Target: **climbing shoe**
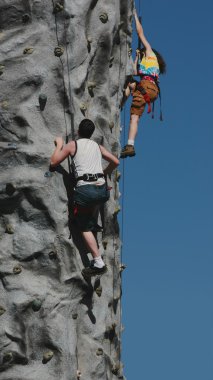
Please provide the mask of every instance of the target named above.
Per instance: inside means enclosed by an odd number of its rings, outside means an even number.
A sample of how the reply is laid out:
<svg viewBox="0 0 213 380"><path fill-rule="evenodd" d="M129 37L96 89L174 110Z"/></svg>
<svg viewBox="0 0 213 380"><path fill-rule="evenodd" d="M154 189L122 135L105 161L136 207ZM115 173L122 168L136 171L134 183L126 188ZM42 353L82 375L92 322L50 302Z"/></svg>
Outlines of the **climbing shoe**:
<svg viewBox="0 0 213 380"><path fill-rule="evenodd" d="M92 261L90 265L90 266L83 269L82 272L83 277L87 277L86 278L97 275L101 275L105 273L106 271L107 273L107 266L105 265L101 268L96 267Z"/></svg>
<svg viewBox="0 0 213 380"><path fill-rule="evenodd" d="M135 150L133 145L125 145L121 152L120 158L125 158L129 156L130 157L132 157L136 155Z"/></svg>

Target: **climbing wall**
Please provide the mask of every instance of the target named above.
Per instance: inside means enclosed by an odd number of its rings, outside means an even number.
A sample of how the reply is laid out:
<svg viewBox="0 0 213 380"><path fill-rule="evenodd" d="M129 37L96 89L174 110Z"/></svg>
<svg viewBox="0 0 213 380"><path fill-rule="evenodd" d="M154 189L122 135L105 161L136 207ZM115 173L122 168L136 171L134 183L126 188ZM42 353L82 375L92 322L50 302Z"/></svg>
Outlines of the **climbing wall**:
<svg viewBox="0 0 213 380"><path fill-rule="evenodd" d="M80 274L91 258L68 211L72 194L68 163L66 162L56 171L49 171L49 160L54 147L53 141L55 136L74 138L80 121L85 117L90 118L95 122L96 128L94 139L118 155L120 148L119 140L120 130L120 103L126 75L132 73L131 49L131 34L132 0L66 0L57 2L49 0L0 0L0 163L0 376L1 380L77 380L124 379L121 358L121 274L123 267L120 261L120 243L117 216L119 209L119 173L115 171L109 183L112 187L110 200L101 212L99 222L105 229L97 234L101 252L108 266L108 271L104 276L87 281Z"/></svg>

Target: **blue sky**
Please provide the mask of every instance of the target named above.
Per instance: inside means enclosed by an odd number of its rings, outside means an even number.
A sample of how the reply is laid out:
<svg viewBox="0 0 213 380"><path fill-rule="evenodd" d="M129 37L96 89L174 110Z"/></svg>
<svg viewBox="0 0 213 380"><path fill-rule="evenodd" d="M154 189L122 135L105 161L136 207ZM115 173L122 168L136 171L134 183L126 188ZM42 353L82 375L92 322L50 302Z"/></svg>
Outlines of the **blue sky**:
<svg viewBox="0 0 213 380"><path fill-rule="evenodd" d="M136 157L125 159L125 188L121 190L124 196L124 237L123 260L129 267L123 274L123 322L125 329L123 336L123 358L125 374L128 380L138 379L145 380L212 380L213 376L213 235L213 176L212 172L213 152L213 117L212 76L213 46L212 42L213 30L212 22L213 8L213 0L195 1L148 0L141 3L143 22L145 33L152 46L161 52L167 61L168 69L167 75L161 77L161 87L163 95L164 123L159 121L159 105L157 101L154 121L146 114L141 121L136 146ZM126 135L128 130L129 112L129 101L126 107ZM136 37L132 45L135 49Z"/></svg>

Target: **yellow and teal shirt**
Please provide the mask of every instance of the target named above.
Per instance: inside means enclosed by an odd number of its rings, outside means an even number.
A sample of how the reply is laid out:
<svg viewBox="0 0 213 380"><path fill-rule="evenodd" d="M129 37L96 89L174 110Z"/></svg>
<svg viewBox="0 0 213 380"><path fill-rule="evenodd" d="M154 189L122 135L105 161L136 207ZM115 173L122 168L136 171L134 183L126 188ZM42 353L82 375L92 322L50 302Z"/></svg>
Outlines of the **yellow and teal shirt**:
<svg viewBox="0 0 213 380"><path fill-rule="evenodd" d="M158 61L156 56L154 52L152 51L151 55L148 57L145 56L145 53L141 61L139 59L138 64L138 75L150 75L157 78L158 80L160 73L160 71Z"/></svg>

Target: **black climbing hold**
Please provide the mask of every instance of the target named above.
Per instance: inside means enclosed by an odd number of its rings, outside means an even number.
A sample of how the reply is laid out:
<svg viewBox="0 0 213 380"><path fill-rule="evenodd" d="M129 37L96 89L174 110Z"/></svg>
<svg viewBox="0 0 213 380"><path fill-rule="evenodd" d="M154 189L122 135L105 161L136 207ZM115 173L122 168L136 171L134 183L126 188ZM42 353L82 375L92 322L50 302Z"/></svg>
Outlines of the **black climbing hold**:
<svg viewBox="0 0 213 380"><path fill-rule="evenodd" d="M116 334L115 328L116 330L116 324L114 323L106 330L105 335L105 339L109 339L112 342Z"/></svg>
<svg viewBox="0 0 213 380"><path fill-rule="evenodd" d="M44 353L42 363L45 364L49 362L52 358L54 355L55 354L51 351L47 351L49 352Z"/></svg>
<svg viewBox="0 0 213 380"><path fill-rule="evenodd" d="M96 352L97 357L98 356L102 356L103 354L103 349L102 348L98 348Z"/></svg>
<svg viewBox="0 0 213 380"><path fill-rule="evenodd" d="M5 66L4 65L0 65L0 74L1 76L4 72Z"/></svg>
<svg viewBox="0 0 213 380"><path fill-rule="evenodd" d="M53 12L55 14L60 12L63 11L64 7L63 6L61 3L57 2L54 7Z"/></svg>
<svg viewBox="0 0 213 380"><path fill-rule="evenodd" d="M6 311L3 306L0 306L0 316L4 314Z"/></svg>
<svg viewBox="0 0 213 380"><path fill-rule="evenodd" d="M30 15L28 14L24 14L22 17L22 22L25 23L29 22L30 20Z"/></svg>
<svg viewBox="0 0 213 380"><path fill-rule="evenodd" d="M44 173L44 177L48 178L52 177L53 174L49 171L48 171Z"/></svg>
<svg viewBox="0 0 213 380"><path fill-rule="evenodd" d="M64 48L61 46L59 46L55 48L54 51L55 56L59 57L63 55L64 52Z"/></svg>
<svg viewBox="0 0 213 380"><path fill-rule="evenodd" d="M10 234L14 234L14 230L12 226L13 225L7 224L5 228L5 233Z"/></svg>
<svg viewBox="0 0 213 380"><path fill-rule="evenodd" d="M102 243L104 250L108 249L107 248L108 241L107 240L103 240Z"/></svg>
<svg viewBox="0 0 213 380"><path fill-rule="evenodd" d="M82 375L80 370L77 370L77 380L80 380L81 376Z"/></svg>
<svg viewBox="0 0 213 380"><path fill-rule="evenodd" d="M40 109L42 112L45 108L47 100L47 98L46 94L40 94L39 97L39 101Z"/></svg>
<svg viewBox="0 0 213 380"><path fill-rule="evenodd" d="M32 301L31 306L34 312L35 310L35 312L39 311L42 305L42 301L40 299L36 299Z"/></svg>
<svg viewBox="0 0 213 380"><path fill-rule="evenodd" d="M17 148L17 144L12 142L10 143L8 143L8 147L13 150L16 150Z"/></svg>
<svg viewBox="0 0 213 380"><path fill-rule="evenodd" d="M9 184L6 184L6 193L10 196L12 196L16 190L15 186L11 183L7 183Z"/></svg>
<svg viewBox="0 0 213 380"><path fill-rule="evenodd" d="M57 253L53 251L49 252L49 257L52 261L53 260L57 259Z"/></svg>
<svg viewBox="0 0 213 380"><path fill-rule="evenodd" d="M13 359L13 353L11 352L6 352L5 354L4 352L3 359L3 363L7 363L12 361Z"/></svg>
<svg viewBox="0 0 213 380"><path fill-rule="evenodd" d="M77 313L74 313L73 312L72 317L75 321L78 317L78 314Z"/></svg>
<svg viewBox="0 0 213 380"><path fill-rule="evenodd" d="M120 264L120 272L124 271L127 267L128 266L124 264Z"/></svg>
<svg viewBox="0 0 213 380"><path fill-rule="evenodd" d="M108 17L107 13L102 13L99 15L99 19L100 19L102 23L106 23L108 21Z"/></svg>
<svg viewBox="0 0 213 380"><path fill-rule="evenodd" d="M34 50L34 48L30 47L29 48L25 48L23 52L23 54L32 54Z"/></svg>
<svg viewBox="0 0 213 380"><path fill-rule="evenodd" d="M16 274L20 274L22 271L22 267L20 265L16 265L13 269L13 273Z"/></svg>

